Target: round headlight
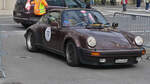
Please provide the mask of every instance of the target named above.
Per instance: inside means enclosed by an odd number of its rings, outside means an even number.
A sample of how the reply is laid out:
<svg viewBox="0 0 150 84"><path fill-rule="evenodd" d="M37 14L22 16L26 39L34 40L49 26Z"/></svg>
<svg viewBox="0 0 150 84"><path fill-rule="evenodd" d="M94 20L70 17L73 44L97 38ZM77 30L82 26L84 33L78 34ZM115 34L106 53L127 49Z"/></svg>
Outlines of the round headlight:
<svg viewBox="0 0 150 84"><path fill-rule="evenodd" d="M139 46L143 45L144 41L142 37L140 36L136 36L135 39L136 44Z"/></svg>
<svg viewBox="0 0 150 84"><path fill-rule="evenodd" d="M96 45L96 39L93 37L88 37L87 41L88 45L88 46L93 47L97 46Z"/></svg>

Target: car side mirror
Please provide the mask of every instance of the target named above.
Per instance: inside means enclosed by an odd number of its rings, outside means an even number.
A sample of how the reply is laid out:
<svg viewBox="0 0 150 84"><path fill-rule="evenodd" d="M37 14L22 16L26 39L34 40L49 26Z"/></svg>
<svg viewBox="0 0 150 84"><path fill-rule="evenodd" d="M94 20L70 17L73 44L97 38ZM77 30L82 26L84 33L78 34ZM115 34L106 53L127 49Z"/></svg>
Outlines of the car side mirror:
<svg viewBox="0 0 150 84"><path fill-rule="evenodd" d="M118 27L118 23L112 23L112 27L116 29Z"/></svg>
<svg viewBox="0 0 150 84"><path fill-rule="evenodd" d="M50 23L50 24L54 29L58 29L59 27L59 23L55 21L53 22Z"/></svg>

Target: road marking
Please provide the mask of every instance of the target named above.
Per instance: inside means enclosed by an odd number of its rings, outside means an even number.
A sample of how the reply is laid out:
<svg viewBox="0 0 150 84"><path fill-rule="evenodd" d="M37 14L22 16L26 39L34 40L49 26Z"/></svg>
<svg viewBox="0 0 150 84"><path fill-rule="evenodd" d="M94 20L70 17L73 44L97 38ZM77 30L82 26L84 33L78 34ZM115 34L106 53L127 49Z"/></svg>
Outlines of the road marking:
<svg viewBox="0 0 150 84"><path fill-rule="evenodd" d="M0 26L6 26L9 25L7 26L14 25L21 25L19 24L0 24Z"/></svg>
<svg viewBox="0 0 150 84"><path fill-rule="evenodd" d="M141 32L146 33L150 33L150 31L128 31L131 32Z"/></svg>
<svg viewBox="0 0 150 84"><path fill-rule="evenodd" d="M115 13L113 12L107 11L103 11L99 10L103 15L113 15Z"/></svg>
<svg viewBox="0 0 150 84"><path fill-rule="evenodd" d="M0 33L1 37L5 38L9 38L7 37L10 36L21 35L23 37L25 33L25 31L0 31Z"/></svg>
<svg viewBox="0 0 150 84"><path fill-rule="evenodd" d="M0 31L2 33L8 33L6 32L15 33L25 33L25 30L22 30L18 31Z"/></svg>
<svg viewBox="0 0 150 84"><path fill-rule="evenodd" d="M3 18L1 19L6 18L12 18L14 16L6 16L8 17L4 16L0 16L0 18Z"/></svg>
<svg viewBox="0 0 150 84"><path fill-rule="evenodd" d="M106 12L102 12L102 14L106 16L106 15L113 15L113 13ZM111 17L112 17L113 16L111 16Z"/></svg>

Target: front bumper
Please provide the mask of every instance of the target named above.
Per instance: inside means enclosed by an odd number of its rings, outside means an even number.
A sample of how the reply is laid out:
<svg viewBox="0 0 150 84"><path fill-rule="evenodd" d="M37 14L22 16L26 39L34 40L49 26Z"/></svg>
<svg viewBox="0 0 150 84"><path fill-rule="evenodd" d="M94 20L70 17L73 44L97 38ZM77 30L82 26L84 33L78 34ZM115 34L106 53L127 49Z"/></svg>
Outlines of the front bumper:
<svg viewBox="0 0 150 84"><path fill-rule="evenodd" d="M80 59L81 63L85 64L94 65L125 65L136 64L138 63L137 58L138 56L138 58L142 56L142 51L146 49L143 48L139 49L129 49L113 50L89 50L81 48L78 48L78 52L80 56ZM128 61L124 63L115 63L117 62L115 61L119 59L127 59ZM91 52L100 52L101 55L99 56L91 56ZM105 62L100 62L100 59L104 59L107 61Z"/></svg>

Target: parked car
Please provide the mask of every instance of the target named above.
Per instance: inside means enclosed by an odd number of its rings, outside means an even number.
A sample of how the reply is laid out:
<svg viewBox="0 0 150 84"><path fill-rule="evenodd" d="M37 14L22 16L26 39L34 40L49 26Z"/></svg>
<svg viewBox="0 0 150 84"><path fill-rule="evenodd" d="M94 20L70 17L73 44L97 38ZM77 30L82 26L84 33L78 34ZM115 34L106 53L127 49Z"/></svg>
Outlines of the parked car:
<svg viewBox="0 0 150 84"><path fill-rule="evenodd" d="M54 9L50 11L45 15L35 24L29 27L26 32L25 35L27 49L30 51L36 51L39 49L45 49L45 50L59 54L65 57L68 64L72 66L78 66L81 64L79 63L94 65L130 65L138 63L142 55L146 53L145 49L142 47L143 43L143 39L139 36L134 36L133 34L123 31L119 31L117 28L117 24L113 23L112 27L107 21L103 15L98 11L93 9Z"/></svg>
<svg viewBox="0 0 150 84"><path fill-rule="evenodd" d="M28 0L17 0L15 6L13 13L13 17L15 22L20 23L26 28L33 24L35 24L40 18L40 16L38 16L34 15L34 7L32 4L31 9L32 10L28 11L25 9L25 5L27 1ZM72 8L76 7L77 8L84 8L86 7L85 3L84 3L79 0L46 0L49 6L47 10L50 10L54 8L56 9L57 8L65 7ZM34 0L30 0L32 1Z"/></svg>

